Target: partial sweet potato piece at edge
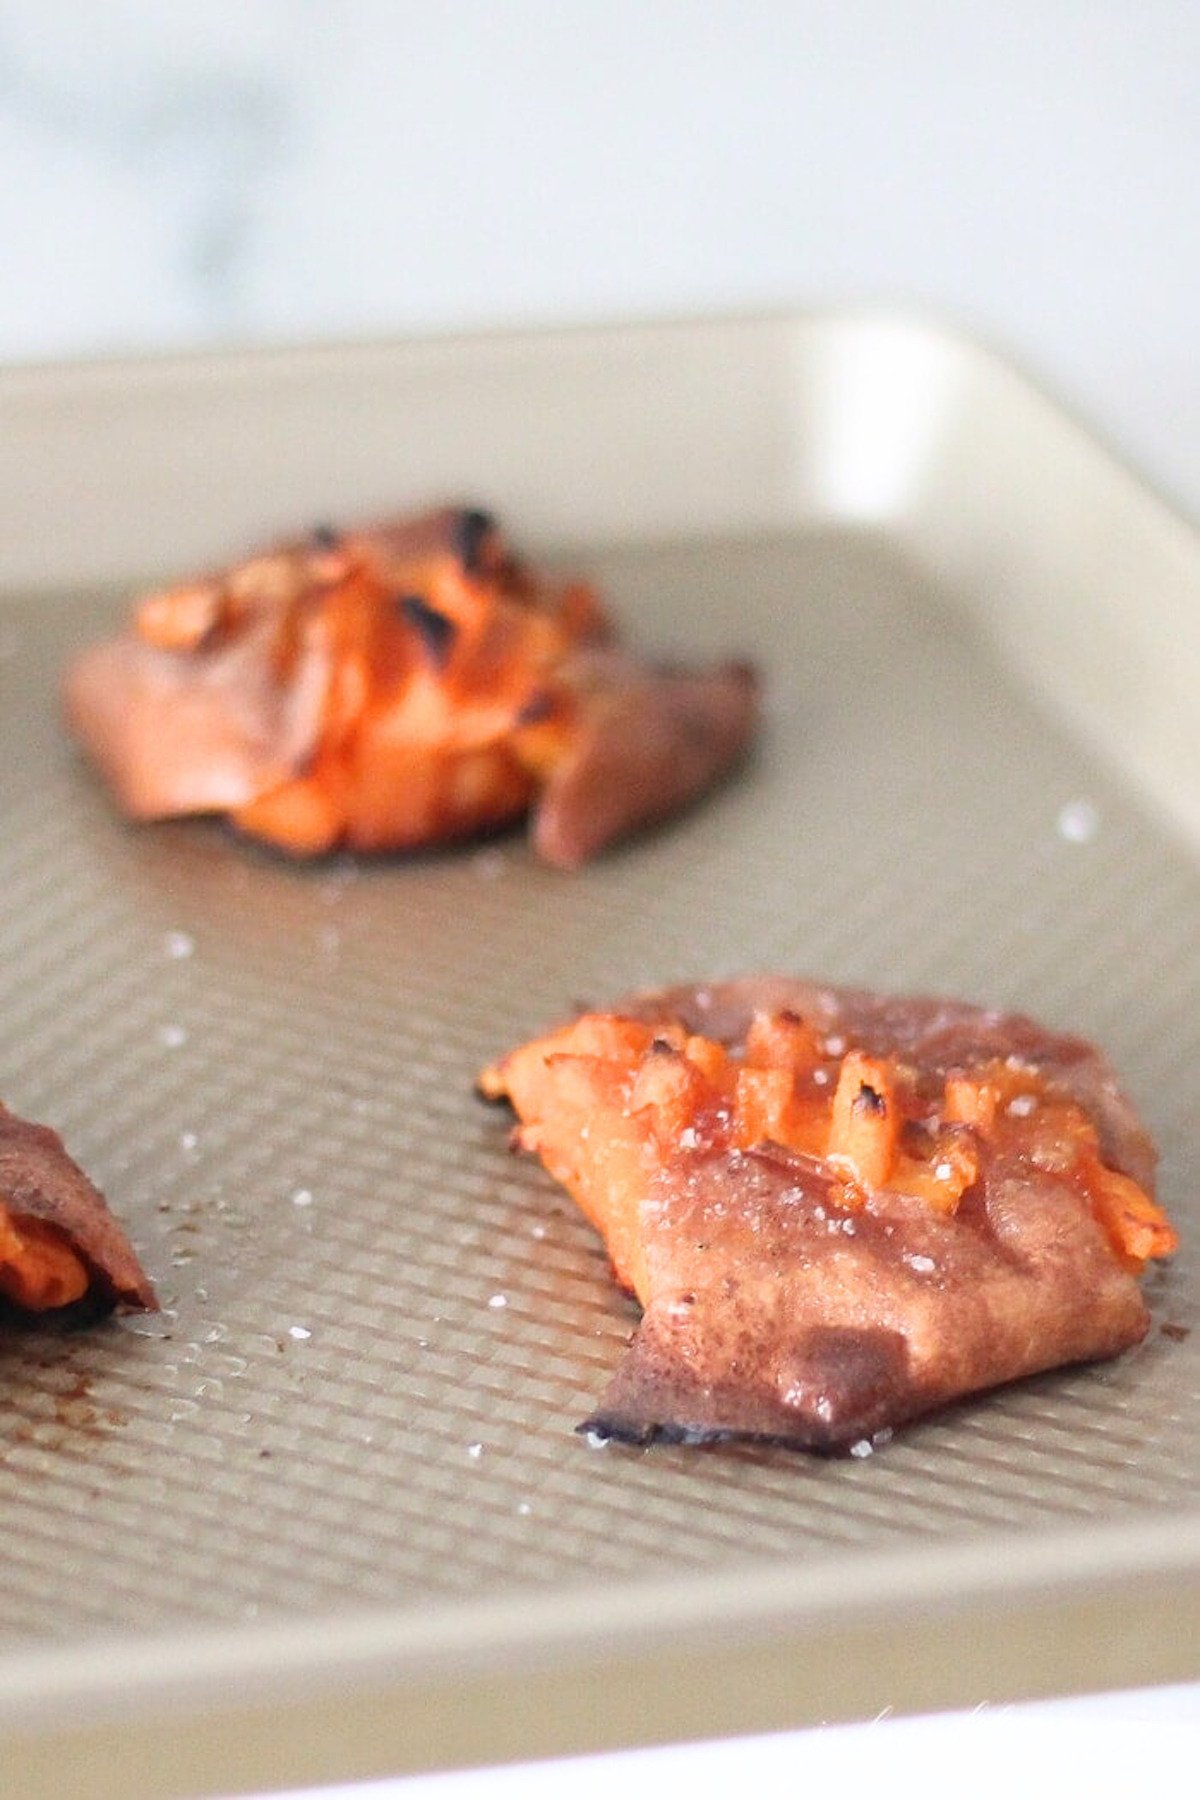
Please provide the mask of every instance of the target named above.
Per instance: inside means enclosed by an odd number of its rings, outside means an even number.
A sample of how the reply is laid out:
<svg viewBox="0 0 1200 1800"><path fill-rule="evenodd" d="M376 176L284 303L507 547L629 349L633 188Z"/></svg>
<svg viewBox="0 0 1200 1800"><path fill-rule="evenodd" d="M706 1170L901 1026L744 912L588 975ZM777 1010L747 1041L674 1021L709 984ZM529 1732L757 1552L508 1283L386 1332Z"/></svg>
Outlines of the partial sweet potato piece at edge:
<svg viewBox="0 0 1200 1800"><path fill-rule="evenodd" d="M71 1311L79 1319L103 1314L117 1305L138 1309L158 1310L153 1287L121 1227L98 1190L68 1154L59 1135L46 1126L29 1123L0 1106L0 1299L26 1316Z"/></svg>

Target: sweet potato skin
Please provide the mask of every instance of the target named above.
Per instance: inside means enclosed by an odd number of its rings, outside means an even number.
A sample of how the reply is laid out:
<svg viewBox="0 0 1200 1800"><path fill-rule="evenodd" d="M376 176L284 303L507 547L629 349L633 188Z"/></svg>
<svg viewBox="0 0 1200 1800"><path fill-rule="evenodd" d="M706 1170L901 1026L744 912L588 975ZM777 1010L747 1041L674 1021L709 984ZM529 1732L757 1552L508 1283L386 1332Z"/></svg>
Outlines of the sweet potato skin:
<svg viewBox="0 0 1200 1800"><path fill-rule="evenodd" d="M613 843L688 807L739 761L753 736L758 717L759 685L755 672L746 663L730 662L699 673L639 669L629 658L605 657L605 671L581 707L575 739L551 775L535 807L532 830L535 849L544 860L563 869L576 869Z"/></svg>
<svg viewBox="0 0 1200 1800"><path fill-rule="evenodd" d="M641 1076L625 1086L624 1109L592 1120L644 1140L640 1168L629 1145L621 1169L634 1172L621 1199L620 1257L645 1310L627 1352L584 1428L627 1441L761 1438L828 1453L870 1439L950 1402L1055 1366L1115 1356L1139 1342L1150 1325L1135 1258L1122 1255L1099 1197L1132 1214L1124 1228L1145 1234L1145 1255L1168 1254L1175 1240L1154 1204L1154 1146L1103 1056L1083 1039L1047 1030L1031 1020L941 999L897 999L788 978L766 976L636 994L573 1029L596 1037L596 1049L657 1044L675 1058L700 1039L725 1051L739 1069L763 1042L811 1044L827 1058L815 1075L834 1110L837 1066L857 1092L864 1070L895 1105L894 1079L907 1084L917 1138L949 1181L952 1205L931 1202L928 1182L892 1130L881 1141L891 1157L861 1179L852 1159L808 1151L804 1124L792 1143L738 1143L727 1075L719 1131L685 1128L653 1147L666 1112L641 1110ZM1000 1066L1042 1098L998 1134L937 1118L955 1081ZM484 1073L485 1092L511 1097L535 1150L556 1140L547 1120L554 1102L535 1042ZM1086 1115L1083 1162L1059 1158L1054 1122ZM1105 1158L1100 1184L1077 1171L1096 1168L1092 1144ZM830 1117L828 1142L844 1145L846 1126ZM1044 1108L1046 1142L1030 1115ZM606 1231L603 1203L588 1211ZM543 1042L569 1043L572 1028Z"/></svg>
<svg viewBox="0 0 1200 1800"><path fill-rule="evenodd" d="M1114 1356L1142 1339L1150 1321L1137 1281L1114 1260L1099 1228L1082 1206L1063 1206L1059 1184L1022 1173L994 1177L963 1216L950 1222L928 1209L880 1218L865 1210L847 1214L834 1200L819 1168L781 1151L691 1158L658 1178L645 1207L651 1300L618 1372L584 1427L627 1441L760 1436L810 1449L833 1450L896 1427L949 1401L1062 1364Z"/></svg>

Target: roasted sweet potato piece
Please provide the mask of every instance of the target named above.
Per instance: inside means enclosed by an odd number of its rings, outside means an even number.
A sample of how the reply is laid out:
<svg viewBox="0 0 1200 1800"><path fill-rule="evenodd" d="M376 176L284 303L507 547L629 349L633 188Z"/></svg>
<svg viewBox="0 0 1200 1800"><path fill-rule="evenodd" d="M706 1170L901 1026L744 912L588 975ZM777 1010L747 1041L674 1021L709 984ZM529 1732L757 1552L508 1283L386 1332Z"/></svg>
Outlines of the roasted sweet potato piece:
<svg viewBox="0 0 1200 1800"><path fill-rule="evenodd" d="M122 1229L109 1210L102 1195L70 1157L58 1135L47 1127L27 1122L0 1106L0 1300L23 1314L61 1313L71 1308L74 1316L95 1316L117 1305L156 1311L157 1303L152 1287Z"/></svg>
<svg viewBox="0 0 1200 1800"><path fill-rule="evenodd" d="M748 668L732 662L694 673L652 669L612 646L612 626L590 586L541 580L511 554L492 518L476 510L448 508L408 521L340 534L326 530L257 556L223 573L147 596L123 635L82 654L67 673L64 702L70 727L133 819L224 812L239 830L302 858L342 845L360 851L404 849L467 837L532 815L532 842L545 861L574 869L616 839L677 811L701 794L733 763L754 731L757 685Z"/></svg>
<svg viewBox="0 0 1200 1800"><path fill-rule="evenodd" d="M1153 1197L1154 1148L1097 1050L1023 1019L938 1000L903 1000L771 977L639 996L524 1046L482 1073L481 1091L510 1101L521 1121L518 1137L575 1196L608 1243L617 1274L643 1304L643 1321L587 1428L628 1440L761 1437L824 1450L866 1440L951 1400L1061 1364L1112 1356L1138 1342L1149 1325L1137 1278L1148 1258L1171 1255L1177 1238Z"/></svg>

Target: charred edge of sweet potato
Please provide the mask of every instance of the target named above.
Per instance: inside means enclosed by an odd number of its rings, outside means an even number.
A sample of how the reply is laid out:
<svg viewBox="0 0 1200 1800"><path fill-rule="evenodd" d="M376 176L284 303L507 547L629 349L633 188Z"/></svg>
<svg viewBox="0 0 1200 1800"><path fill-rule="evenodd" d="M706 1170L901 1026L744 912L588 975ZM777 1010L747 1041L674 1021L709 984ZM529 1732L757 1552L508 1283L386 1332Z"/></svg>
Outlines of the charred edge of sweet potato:
<svg viewBox="0 0 1200 1800"><path fill-rule="evenodd" d="M98 1279L94 1270L88 1270L92 1277L87 1290L79 1299L62 1307L33 1310L23 1307L8 1297L0 1295L0 1326L7 1330L39 1332L47 1330L66 1334L85 1329L110 1317L118 1307L133 1304L124 1300L103 1279Z"/></svg>
<svg viewBox="0 0 1200 1800"><path fill-rule="evenodd" d="M497 530L496 519L488 511L474 506L457 510L453 517L450 534L453 550L465 572L469 575L479 572L481 565L481 554L486 542Z"/></svg>
<svg viewBox="0 0 1200 1800"><path fill-rule="evenodd" d="M454 620L434 607L418 593L400 595L396 603L401 616L414 632L424 653L435 669L444 669L450 660L458 637L458 628Z"/></svg>
<svg viewBox="0 0 1200 1800"><path fill-rule="evenodd" d="M804 1334L801 1387L794 1399L783 1399L773 1385L727 1367L718 1337L689 1337L686 1354L651 1308L635 1330L599 1404L578 1429L629 1444L759 1442L835 1455L933 1409L938 1398L912 1375L907 1342L901 1333L889 1329L813 1326Z"/></svg>
<svg viewBox="0 0 1200 1800"><path fill-rule="evenodd" d="M818 1441L777 1433L742 1430L734 1428L698 1428L664 1422L655 1424L634 1426L606 1415L595 1414L573 1428L576 1434L633 1449L643 1449L655 1446L717 1449L734 1445L784 1450L797 1455L818 1456L833 1460L849 1459L852 1445L861 1439ZM891 1427L876 1436L883 1442L891 1436Z"/></svg>
<svg viewBox="0 0 1200 1800"><path fill-rule="evenodd" d="M572 1428L575 1434L632 1449L645 1449L656 1445L717 1449L733 1445L784 1450L797 1455L816 1456L835 1461L851 1459L859 1443L870 1443L872 1454L884 1448L896 1434L914 1425L971 1416L983 1399L1061 1376L1073 1369L1095 1368L1115 1360L1111 1355L1103 1354L1060 1364L987 1387L953 1395L926 1398L905 1412L895 1412L884 1425L865 1430L805 1435L725 1426L719 1427L692 1426L667 1420L635 1422L602 1406ZM1189 1328L1163 1324L1159 1330L1175 1342L1190 1335ZM1140 1338L1116 1354L1121 1357L1137 1350Z"/></svg>

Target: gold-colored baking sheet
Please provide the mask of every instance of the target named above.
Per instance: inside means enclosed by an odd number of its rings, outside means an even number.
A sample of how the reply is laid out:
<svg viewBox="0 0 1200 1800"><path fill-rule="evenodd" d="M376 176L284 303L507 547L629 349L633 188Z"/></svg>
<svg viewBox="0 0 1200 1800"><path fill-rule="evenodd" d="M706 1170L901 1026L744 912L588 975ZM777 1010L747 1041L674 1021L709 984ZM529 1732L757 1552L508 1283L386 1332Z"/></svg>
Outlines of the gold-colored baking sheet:
<svg viewBox="0 0 1200 1800"><path fill-rule="evenodd" d="M18 446L0 476L6 594L0 621L0 1092L15 1110L56 1124L132 1231L165 1309L71 1336L8 1332L0 1360L0 1753L18 1791L49 1792L86 1756L91 1791L204 1791L865 1715L880 1707L967 1704L1084 1685L1200 1676L1196 1244L1200 1133L1200 890L1183 745L1153 745L1136 720L1175 701L1147 643L1200 561L1193 535L1001 363L923 327L830 319L503 341L330 353L12 376ZM472 1095L481 1062L572 1008L650 982L778 969L1019 1007L1104 1043L1162 1145L1162 1194L1184 1237L1179 1259L1148 1282L1155 1323L1144 1346L1111 1366L1049 1375L914 1427L872 1457L827 1461L764 1447L626 1449L575 1436L634 1323L593 1235L533 1163L506 1155L504 1118ZM375 420L362 511L454 493L504 504L513 534L596 576L637 641L684 656L750 652L767 675L766 727L754 757L708 804L571 878L537 866L519 834L446 854L293 866L203 821L137 829L121 822L60 731L54 694L65 659L121 615L129 577L168 565L174 507L182 560L247 542L245 494L195 494L196 442L178 447L181 408L211 433L257 419L260 531L349 507L338 429ZM678 454L659 463L660 513L630 492L625 468L650 454L611 396L617 364L674 419ZM540 512L513 445L566 441L566 365L581 466L547 473ZM386 437L440 390L430 478ZM690 414L729 441L725 499L688 457ZM41 543L27 504L59 471L58 546ZM1143 620L1094 574L1104 545L1131 571ZM880 420L848 399L890 368L896 403ZM1052 469L1063 495L1056 538L1029 467ZM147 529L139 456L166 466ZM1141 686L1126 704L1108 670L1117 653ZM768 374L774 356L790 395L787 420Z"/></svg>

